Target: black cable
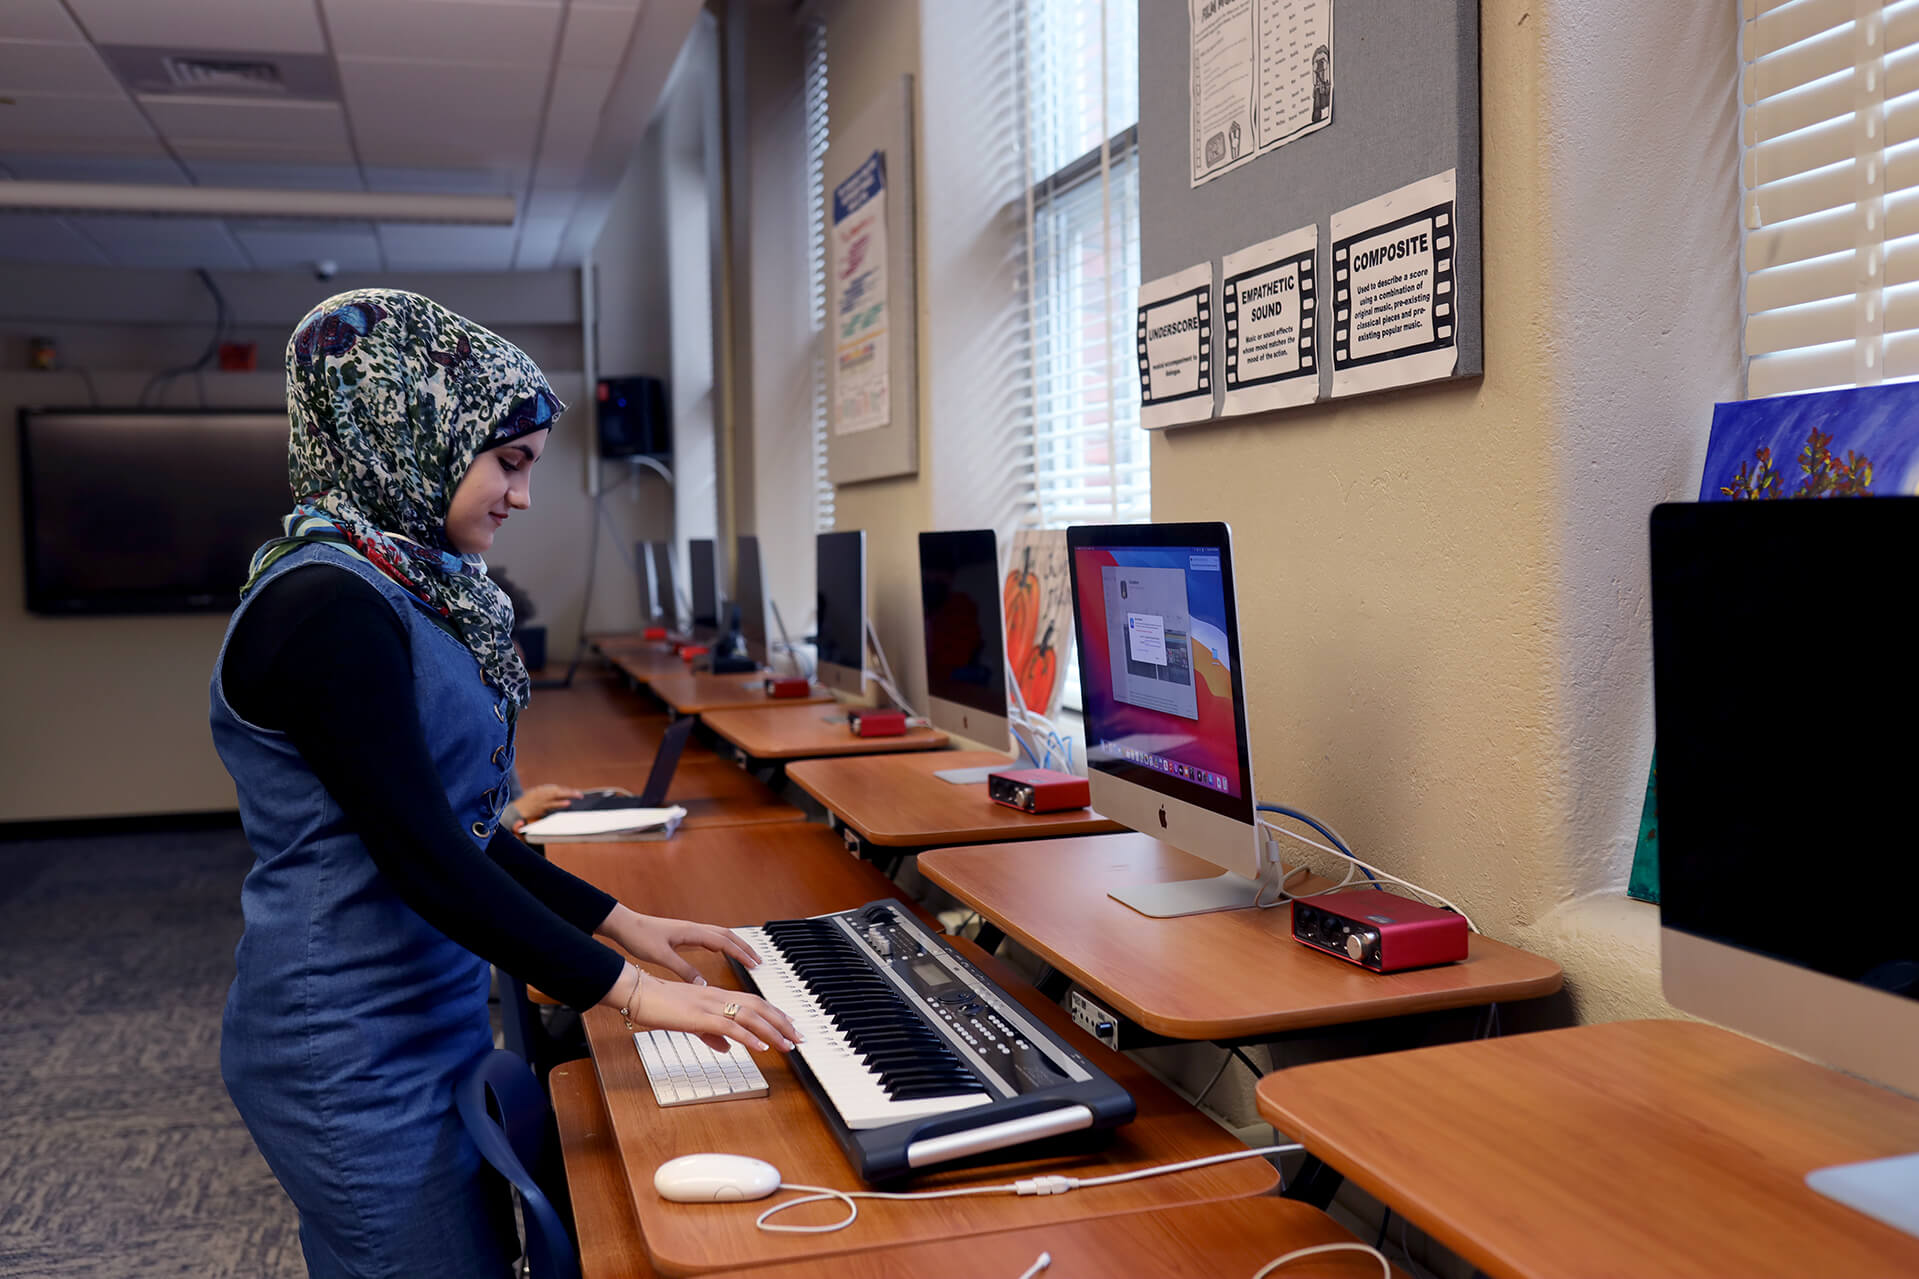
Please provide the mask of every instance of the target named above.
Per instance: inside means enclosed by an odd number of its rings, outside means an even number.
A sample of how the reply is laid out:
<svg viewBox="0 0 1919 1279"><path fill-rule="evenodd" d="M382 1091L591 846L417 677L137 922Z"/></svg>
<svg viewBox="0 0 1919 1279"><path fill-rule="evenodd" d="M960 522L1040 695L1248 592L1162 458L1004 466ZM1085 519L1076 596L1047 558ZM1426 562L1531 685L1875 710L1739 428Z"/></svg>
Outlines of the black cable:
<svg viewBox="0 0 1919 1279"><path fill-rule="evenodd" d="M157 388L161 388L182 375L201 372L215 358L228 329L229 311L223 294L207 270L201 267L195 273L214 300L216 309L213 333L206 348L194 363L163 371L154 375L142 390L137 402L139 407L146 407L150 397Z"/></svg>
<svg viewBox="0 0 1919 1279"><path fill-rule="evenodd" d="M1269 1071L1256 1065L1240 1046L1236 1045L1230 1048L1231 1053L1251 1070L1256 1080L1264 1077Z"/></svg>
<svg viewBox="0 0 1919 1279"><path fill-rule="evenodd" d="M1376 1252L1381 1249L1386 1238L1388 1229L1393 1217L1392 1209L1383 1207L1383 1213L1377 1234L1372 1245Z"/></svg>

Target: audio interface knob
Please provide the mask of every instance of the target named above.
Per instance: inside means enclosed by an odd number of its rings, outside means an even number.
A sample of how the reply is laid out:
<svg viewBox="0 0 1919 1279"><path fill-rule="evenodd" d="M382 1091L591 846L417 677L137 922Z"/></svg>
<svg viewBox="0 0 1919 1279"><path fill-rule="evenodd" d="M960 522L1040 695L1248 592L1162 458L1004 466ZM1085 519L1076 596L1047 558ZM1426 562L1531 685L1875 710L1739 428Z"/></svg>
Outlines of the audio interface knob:
<svg viewBox="0 0 1919 1279"><path fill-rule="evenodd" d="M1365 937L1359 933L1347 936L1345 943L1345 948L1350 957L1356 961L1363 960L1365 952Z"/></svg>

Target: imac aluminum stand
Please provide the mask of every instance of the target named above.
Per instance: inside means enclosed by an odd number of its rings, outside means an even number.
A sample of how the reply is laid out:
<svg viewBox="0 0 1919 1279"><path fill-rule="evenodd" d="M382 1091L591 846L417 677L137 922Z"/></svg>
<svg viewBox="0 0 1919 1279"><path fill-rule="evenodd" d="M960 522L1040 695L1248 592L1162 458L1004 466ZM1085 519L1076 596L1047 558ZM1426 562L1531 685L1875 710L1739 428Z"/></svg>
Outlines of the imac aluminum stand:
<svg viewBox="0 0 1919 1279"><path fill-rule="evenodd" d="M1910 1154L1818 1169L1807 1174L1805 1179L1809 1187L1820 1194L1915 1237L1919 1237L1919 1152Z"/></svg>
<svg viewBox="0 0 1919 1279"><path fill-rule="evenodd" d="M1283 872L1276 857L1263 843L1258 879L1252 879L1230 872L1209 878L1138 885L1110 891L1109 896L1148 917L1167 918L1245 908L1281 900Z"/></svg>

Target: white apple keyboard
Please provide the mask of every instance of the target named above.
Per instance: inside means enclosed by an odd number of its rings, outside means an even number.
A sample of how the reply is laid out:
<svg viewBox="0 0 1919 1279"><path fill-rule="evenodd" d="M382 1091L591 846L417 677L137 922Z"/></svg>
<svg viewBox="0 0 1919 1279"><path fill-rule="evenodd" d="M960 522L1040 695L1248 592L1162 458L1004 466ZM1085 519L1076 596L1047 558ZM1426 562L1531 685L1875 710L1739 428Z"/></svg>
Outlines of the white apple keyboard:
<svg viewBox="0 0 1919 1279"><path fill-rule="evenodd" d="M654 1030L635 1033L633 1037L658 1105L663 1108L700 1102L769 1095L769 1085L743 1045L728 1052L715 1052L693 1034L680 1031Z"/></svg>

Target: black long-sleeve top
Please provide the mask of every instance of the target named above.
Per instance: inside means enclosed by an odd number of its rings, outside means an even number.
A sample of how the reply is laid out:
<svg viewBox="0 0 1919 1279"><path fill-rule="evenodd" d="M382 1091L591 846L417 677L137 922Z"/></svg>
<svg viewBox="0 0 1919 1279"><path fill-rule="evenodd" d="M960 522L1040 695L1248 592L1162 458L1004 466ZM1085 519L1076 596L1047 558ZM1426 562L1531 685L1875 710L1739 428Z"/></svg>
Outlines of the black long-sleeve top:
<svg viewBox="0 0 1919 1279"><path fill-rule="evenodd" d="M496 966L578 1009L592 1006L610 990L622 970L622 957L591 936L616 903L611 896L546 861L502 826L482 852L464 831L445 795L417 716L408 635L383 594L355 574L303 565L266 584L233 631L221 673L225 695L235 712L254 724L286 733L360 835L380 872L403 901L451 939Z"/></svg>

